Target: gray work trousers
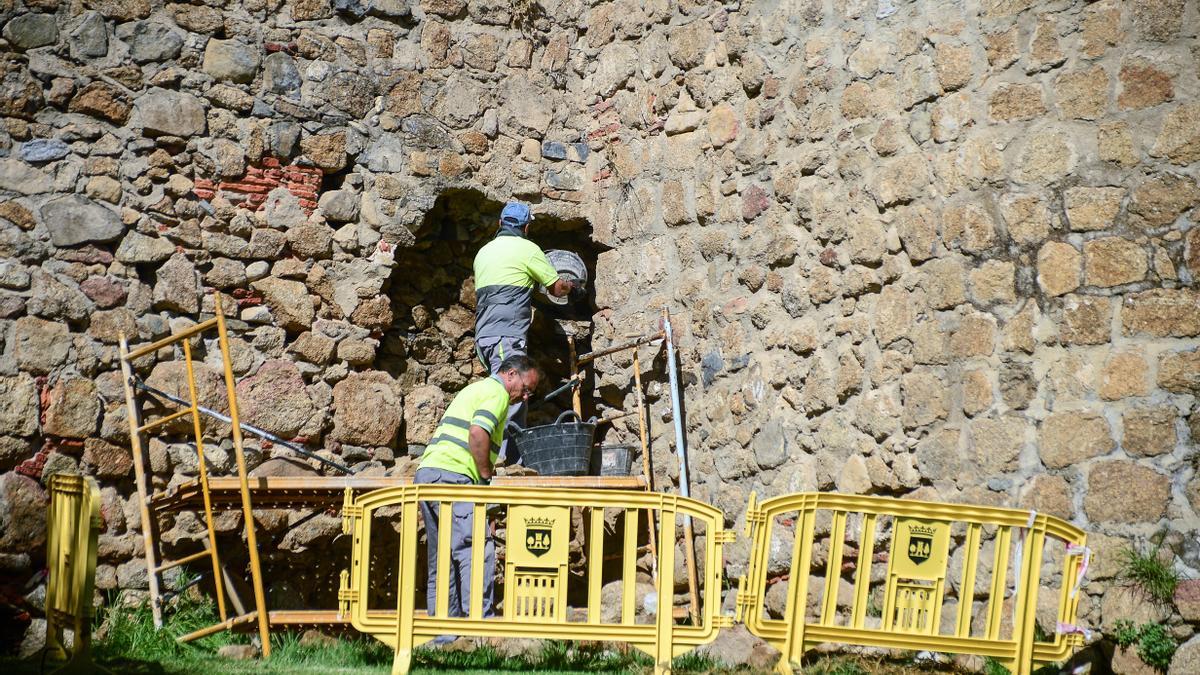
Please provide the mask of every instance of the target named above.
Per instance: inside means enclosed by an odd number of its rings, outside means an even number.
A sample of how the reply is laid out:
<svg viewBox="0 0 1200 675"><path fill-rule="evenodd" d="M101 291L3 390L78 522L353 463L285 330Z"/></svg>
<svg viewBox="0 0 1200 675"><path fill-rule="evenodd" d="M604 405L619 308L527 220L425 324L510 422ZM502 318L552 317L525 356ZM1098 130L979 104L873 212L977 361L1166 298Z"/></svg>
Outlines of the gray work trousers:
<svg viewBox="0 0 1200 675"><path fill-rule="evenodd" d="M505 358L515 355L527 355L527 343L524 338L512 337L486 337L476 341L476 354L480 361L492 374L496 374L501 363ZM498 452L498 462L508 465L514 465L522 463L515 443L511 443L506 433ZM526 425L526 406L524 400L519 400L508 408L506 423L512 421L522 428Z"/></svg>
<svg viewBox="0 0 1200 675"><path fill-rule="evenodd" d="M450 552L449 606L447 615L451 617L469 617L472 545L473 535L473 504L468 502L457 502L452 504L452 518ZM435 614L438 560L439 522L439 502L421 501L420 507L426 530L428 565L427 608L431 617ZM482 608L484 617L494 616L493 590L496 559L493 539L485 526L483 586ZM472 484L472 479L465 475L435 468L419 468L414 477L414 483L466 485Z"/></svg>

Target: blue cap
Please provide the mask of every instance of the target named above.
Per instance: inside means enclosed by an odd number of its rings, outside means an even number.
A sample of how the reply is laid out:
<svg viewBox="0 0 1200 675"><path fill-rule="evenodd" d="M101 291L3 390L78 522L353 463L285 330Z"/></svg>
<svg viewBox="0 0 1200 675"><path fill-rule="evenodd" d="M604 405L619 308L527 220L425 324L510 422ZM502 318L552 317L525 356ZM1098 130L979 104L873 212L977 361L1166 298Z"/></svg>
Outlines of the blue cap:
<svg viewBox="0 0 1200 675"><path fill-rule="evenodd" d="M523 227L529 223L532 219L529 207L524 203L512 201L506 204L503 209L500 218L501 224L506 226Z"/></svg>

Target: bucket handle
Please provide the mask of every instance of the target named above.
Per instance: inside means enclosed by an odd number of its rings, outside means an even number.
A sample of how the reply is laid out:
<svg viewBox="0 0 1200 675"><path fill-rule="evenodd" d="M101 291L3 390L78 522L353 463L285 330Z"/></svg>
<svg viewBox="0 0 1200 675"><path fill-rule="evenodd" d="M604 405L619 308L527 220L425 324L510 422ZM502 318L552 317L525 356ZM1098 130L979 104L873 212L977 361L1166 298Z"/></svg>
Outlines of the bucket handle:
<svg viewBox="0 0 1200 675"><path fill-rule="evenodd" d="M568 409L561 413L555 421L554 425L561 425L565 417L571 416L575 418L576 422L581 424L583 423L582 419L574 410Z"/></svg>

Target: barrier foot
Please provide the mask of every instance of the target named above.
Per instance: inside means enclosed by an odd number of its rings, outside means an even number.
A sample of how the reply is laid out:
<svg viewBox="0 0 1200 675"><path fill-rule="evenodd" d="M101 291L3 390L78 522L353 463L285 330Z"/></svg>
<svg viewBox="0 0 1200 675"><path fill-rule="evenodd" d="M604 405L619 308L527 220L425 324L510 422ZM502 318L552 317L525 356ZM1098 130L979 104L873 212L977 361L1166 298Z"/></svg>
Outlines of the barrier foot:
<svg viewBox="0 0 1200 675"><path fill-rule="evenodd" d="M413 653L411 649L405 649L396 651L391 672L394 675L407 675L411 669Z"/></svg>

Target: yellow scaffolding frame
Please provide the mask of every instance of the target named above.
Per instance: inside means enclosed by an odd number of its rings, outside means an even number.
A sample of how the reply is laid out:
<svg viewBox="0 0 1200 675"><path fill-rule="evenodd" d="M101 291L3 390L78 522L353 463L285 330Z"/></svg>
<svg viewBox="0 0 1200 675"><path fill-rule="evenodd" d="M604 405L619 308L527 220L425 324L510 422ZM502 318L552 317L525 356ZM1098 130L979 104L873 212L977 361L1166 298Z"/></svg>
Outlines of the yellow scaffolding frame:
<svg viewBox="0 0 1200 675"><path fill-rule="evenodd" d="M211 561L214 585L221 622L188 637L196 637L256 621L264 659L270 656L269 617L266 607L255 531L235 385L229 352L228 336L219 293L215 298L215 316L179 332L131 351L124 333L119 336L119 351L130 429L130 440L138 494L151 607L156 628L162 626L162 592L159 577L164 571L208 557ZM253 612L237 617L229 618L226 604L221 563L216 541L208 473L206 462L190 339L212 329L216 330L223 367L245 532L255 604ZM157 550L158 537L157 526L150 508L151 488L142 439L144 433L190 414L192 422L208 544L206 549L178 559L159 561ZM149 422L143 422L134 385L133 361L182 342L190 406Z"/></svg>
<svg viewBox="0 0 1200 675"><path fill-rule="evenodd" d="M45 604L47 617L45 655L50 662L66 661L55 673L93 673L98 671L91 658L91 623L94 615L93 600L98 536L100 525L100 501L98 485L93 478L78 475L56 474L50 477L47 537L47 566L48 572ZM74 632L74 646L68 659L62 632L67 626Z"/></svg>
<svg viewBox="0 0 1200 675"><path fill-rule="evenodd" d="M730 617L719 616L722 546L733 541L735 533L724 530L724 514L708 504L672 495L626 490L569 489L415 484L356 495L347 490L343 512L343 532L352 536L350 568L341 574L340 613L349 617L353 626L396 649L392 673L402 675L410 670L414 648L442 634L587 640L601 638L628 643L654 657L656 673L669 672L672 658L715 639L719 628L731 625ZM687 515L705 525L704 602L698 625L674 626L674 571L678 521ZM370 608L368 598L373 590L371 561L372 519L383 508L400 538L397 607L395 612ZM454 503L470 503L473 512L469 616L448 617L450 520ZM660 513L656 618L654 624L636 624L634 583L636 573L638 520L642 511ZM482 616L485 517L489 506L507 509L506 583L503 615L496 617ZM587 509L589 516L587 547L587 601L582 621L572 621L566 606L563 569L568 549L561 537L569 530L569 509ZM416 610L419 502L435 503L439 520L438 577L435 589L436 617ZM619 622L603 622L601 600L605 509L616 509L624 516L621 561L622 597Z"/></svg>
<svg viewBox="0 0 1200 675"><path fill-rule="evenodd" d="M1087 561L1086 533L1059 518L1023 510L826 493L795 493L757 503L752 492L747 512L746 533L752 540L748 574L739 581L737 620L744 620L748 629L782 651L777 670L790 674L806 650L825 642L903 649L974 654L996 658L1017 675L1029 675L1034 663L1059 663L1083 643L1080 635L1062 630L1074 628L1078 606L1078 589ZM795 533L789 576L788 597L784 620L770 620L763 615L771 541L777 518L794 515ZM1034 640L1037 598L1047 537L1065 543L1059 578L1058 628L1052 641ZM941 631L941 614L950 555L951 529L958 524L965 528L960 595L952 633ZM869 627L867 613L875 541L889 516L891 541L880 626ZM986 531L995 531L992 577L982 635L972 635L973 598L979 571L981 541ZM815 622L808 618L809 581L818 531L830 534L825 576ZM846 535L853 519L860 525L851 604L839 614L838 591L846 550ZM1015 571L1011 636L1000 635L1010 563Z"/></svg>

